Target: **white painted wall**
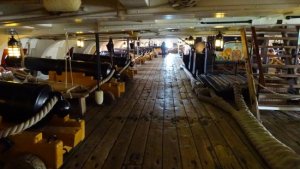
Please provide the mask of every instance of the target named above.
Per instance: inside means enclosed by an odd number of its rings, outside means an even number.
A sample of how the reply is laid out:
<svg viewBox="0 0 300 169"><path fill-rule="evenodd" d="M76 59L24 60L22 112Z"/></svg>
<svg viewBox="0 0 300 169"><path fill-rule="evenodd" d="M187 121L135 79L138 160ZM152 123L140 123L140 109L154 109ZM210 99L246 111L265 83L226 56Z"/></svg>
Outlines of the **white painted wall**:
<svg viewBox="0 0 300 169"><path fill-rule="evenodd" d="M41 57L43 58L60 59L64 59L68 51L71 47L76 47L76 40L69 40L67 46L66 40L59 40L61 41L56 41L49 46L43 53ZM66 47L68 46L69 48Z"/></svg>
<svg viewBox="0 0 300 169"><path fill-rule="evenodd" d="M95 42L88 42L86 46L86 47L82 53L87 54L94 54L94 52L96 44Z"/></svg>
<svg viewBox="0 0 300 169"><path fill-rule="evenodd" d="M48 48L51 44L55 42L54 40L40 39L36 39L22 38L21 41L22 47L27 49L28 51L27 50L28 55L26 56L37 57L41 57L46 48Z"/></svg>
<svg viewBox="0 0 300 169"><path fill-rule="evenodd" d="M96 47L96 42L88 42L87 46L86 47L83 51L82 53L90 54L94 54ZM126 49L127 48L126 44L127 45L126 41L121 41L113 40L114 44L114 48L122 48ZM107 51L107 50L106 46L108 42L100 42L100 52L103 51ZM124 42L126 43L125 48L124 46ZM77 49L76 51L77 53L81 53L79 52L77 52Z"/></svg>
<svg viewBox="0 0 300 169"><path fill-rule="evenodd" d="M10 35L0 35L0 62L2 59L3 50L7 48L7 43L10 37Z"/></svg>

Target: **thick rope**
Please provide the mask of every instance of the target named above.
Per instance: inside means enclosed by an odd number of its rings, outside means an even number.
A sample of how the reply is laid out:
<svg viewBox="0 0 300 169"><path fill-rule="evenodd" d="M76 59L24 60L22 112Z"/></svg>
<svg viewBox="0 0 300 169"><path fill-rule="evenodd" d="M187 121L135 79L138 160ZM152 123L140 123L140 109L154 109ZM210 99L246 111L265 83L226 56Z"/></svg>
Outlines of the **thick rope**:
<svg viewBox="0 0 300 169"><path fill-rule="evenodd" d="M54 106L57 103L58 99L57 97L53 97L44 106L41 111L34 116L29 119L26 121L11 127L4 129L3 128L0 132L0 139L6 137L17 134L31 127L36 124L46 116Z"/></svg>
<svg viewBox="0 0 300 169"><path fill-rule="evenodd" d="M217 107L222 110L231 114L241 127L245 134L253 144L256 149L259 153L265 160L271 168L276 169L290 168L293 169L300 169L300 157L297 153L287 146L278 140L260 123L256 119L247 106L242 95L235 92L235 97L237 101L237 105L240 110L238 111L223 99L215 94L211 89L206 88L202 88L202 90L197 90L197 95L200 100L207 102Z"/></svg>
<svg viewBox="0 0 300 169"><path fill-rule="evenodd" d="M117 73L122 74L122 72L126 70L130 64L131 62L130 61Z"/></svg>
<svg viewBox="0 0 300 169"><path fill-rule="evenodd" d="M113 76L115 72L115 70L114 68L106 78L99 82L99 86L100 86L109 81ZM93 91L97 89L97 86L95 86L95 87L90 90Z"/></svg>
<svg viewBox="0 0 300 169"><path fill-rule="evenodd" d="M273 168L283 168L300 169L300 156L293 150L275 138L262 124L258 123L253 115L249 109L241 93L241 89L238 85L234 85L234 92L237 106L241 111L235 111L231 113L236 119L256 148L260 153L269 165Z"/></svg>
<svg viewBox="0 0 300 169"><path fill-rule="evenodd" d="M100 84L100 86L105 83L109 81L113 76L115 72L115 69L114 69L110 72L109 76L108 76L100 82L99 86Z"/></svg>
<svg viewBox="0 0 300 169"><path fill-rule="evenodd" d="M234 94L236 105L238 110L231 105L222 98L216 95L214 91L208 88L204 88L200 85L197 85L195 80L192 76L188 76L190 77L193 88L197 95L200 100L207 102L220 109L231 114L232 116L237 122L241 127L245 134L253 144L256 149L259 153L265 160L271 168L276 169L281 169L285 168L294 169L300 169L300 155L274 137L262 124L258 122L254 115L250 111L241 93L241 87L236 84L233 85L234 89Z"/></svg>

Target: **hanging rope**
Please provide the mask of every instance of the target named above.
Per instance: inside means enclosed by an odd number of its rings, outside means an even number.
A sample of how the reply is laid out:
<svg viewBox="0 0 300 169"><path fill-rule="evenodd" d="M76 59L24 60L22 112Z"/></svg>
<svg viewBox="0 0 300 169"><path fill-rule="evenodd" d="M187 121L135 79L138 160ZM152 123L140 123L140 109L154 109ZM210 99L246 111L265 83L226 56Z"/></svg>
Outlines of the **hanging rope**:
<svg viewBox="0 0 300 169"><path fill-rule="evenodd" d="M0 139L6 137L17 134L31 127L36 124L46 116L55 105L57 103L58 99L57 97L53 97L45 104L41 111L34 116L29 119L26 121L11 127L4 129L0 130Z"/></svg>
<svg viewBox="0 0 300 169"><path fill-rule="evenodd" d="M65 34L66 40L66 52L67 54L65 60L65 75L66 73L65 82L65 86L67 89L68 77L68 62L69 60L70 73L71 83L73 87L73 76L72 71L71 58L70 56L71 52L69 46L68 35L67 31Z"/></svg>

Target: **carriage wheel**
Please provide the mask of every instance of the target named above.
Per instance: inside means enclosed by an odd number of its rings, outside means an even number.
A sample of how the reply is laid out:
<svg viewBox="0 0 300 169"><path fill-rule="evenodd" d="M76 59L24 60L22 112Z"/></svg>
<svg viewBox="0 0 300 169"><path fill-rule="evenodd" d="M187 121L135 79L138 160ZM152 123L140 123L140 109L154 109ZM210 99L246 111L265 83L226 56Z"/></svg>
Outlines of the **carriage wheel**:
<svg viewBox="0 0 300 169"><path fill-rule="evenodd" d="M37 169L47 169L43 161L38 157L32 154L27 154L22 156L15 158L17 159L12 160L5 165L4 169Z"/></svg>

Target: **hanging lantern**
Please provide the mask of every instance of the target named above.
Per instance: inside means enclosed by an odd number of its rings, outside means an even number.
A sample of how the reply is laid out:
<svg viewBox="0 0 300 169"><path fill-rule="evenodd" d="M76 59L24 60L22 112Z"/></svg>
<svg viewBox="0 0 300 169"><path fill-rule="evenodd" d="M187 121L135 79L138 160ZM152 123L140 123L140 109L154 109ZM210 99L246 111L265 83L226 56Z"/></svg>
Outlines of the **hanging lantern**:
<svg viewBox="0 0 300 169"><path fill-rule="evenodd" d="M15 39L13 35L12 35L9 41L8 42L8 56L11 57L20 58L21 54L20 45L19 47L19 42Z"/></svg>
<svg viewBox="0 0 300 169"><path fill-rule="evenodd" d="M189 36L188 41L189 46L190 45L194 45L194 40L193 36Z"/></svg>
<svg viewBox="0 0 300 169"><path fill-rule="evenodd" d="M82 39L78 39L77 42L77 47L82 48L84 47L84 41Z"/></svg>
<svg viewBox="0 0 300 169"><path fill-rule="evenodd" d="M122 47L123 48L127 48L127 45L125 41L124 40Z"/></svg>
<svg viewBox="0 0 300 169"><path fill-rule="evenodd" d="M224 43L223 41L223 37L220 31L219 32L217 36L216 34L215 43L215 50L218 51L223 51L223 47Z"/></svg>

